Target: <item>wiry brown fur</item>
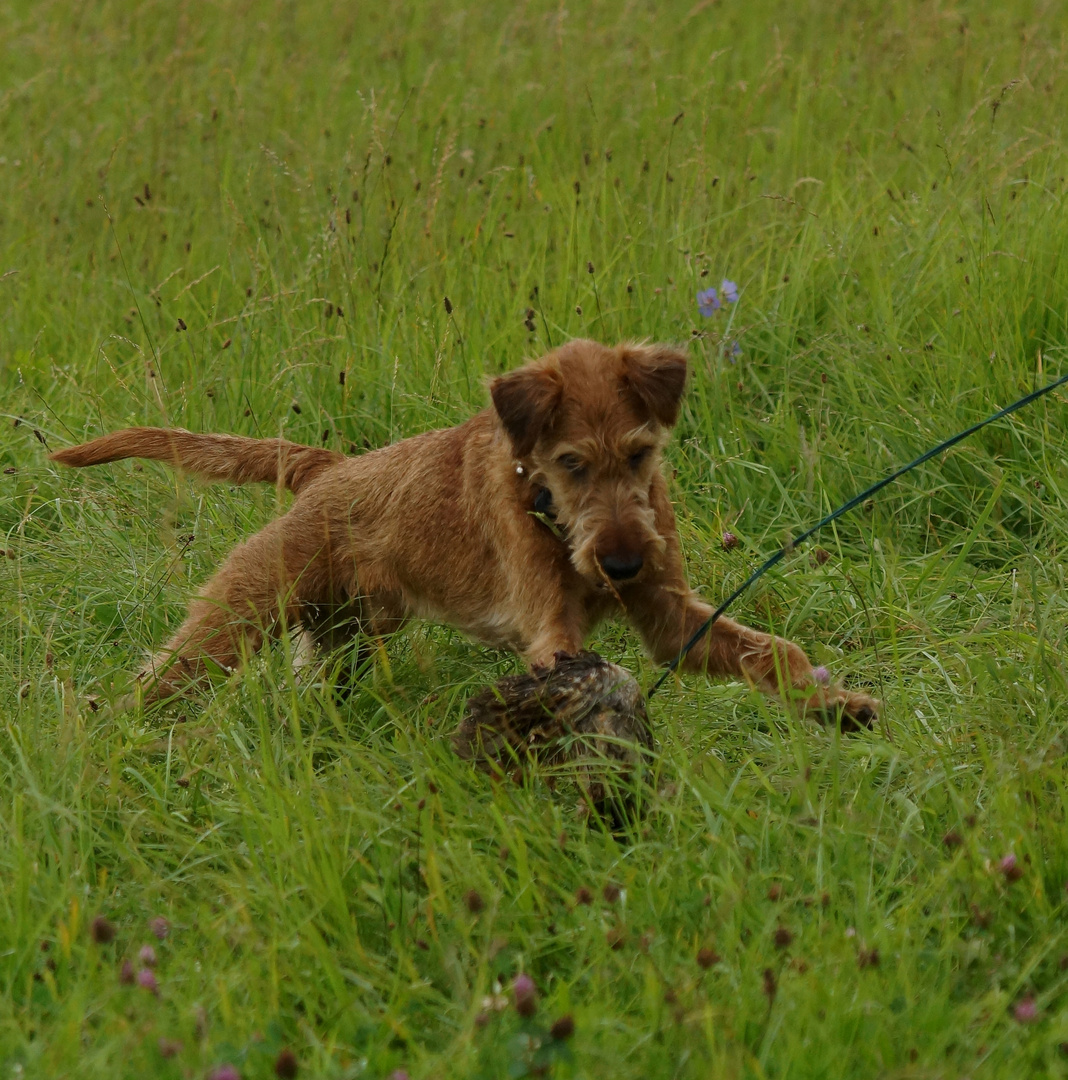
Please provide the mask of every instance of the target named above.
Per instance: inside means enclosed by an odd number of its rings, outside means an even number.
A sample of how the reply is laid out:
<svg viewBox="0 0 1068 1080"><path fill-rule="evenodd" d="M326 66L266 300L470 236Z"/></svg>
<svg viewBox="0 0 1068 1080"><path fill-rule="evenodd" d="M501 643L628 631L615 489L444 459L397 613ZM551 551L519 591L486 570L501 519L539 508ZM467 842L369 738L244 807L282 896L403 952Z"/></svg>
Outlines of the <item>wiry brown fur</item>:
<svg viewBox="0 0 1068 1080"><path fill-rule="evenodd" d="M355 458L286 442L143 428L124 430L54 454L53 459L75 467L130 457L150 457L217 480L280 482L298 494L289 512L237 547L192 602L187 619L140 676L145 701L166 698L202 680L212 669L231 670L282 625L303 625L328 646L356 630L376 637L390 633L412 615L444 620L487 642L515 650L530 664L551 664L557 652L576 653L599 620L620 613L634 623L656 661L670 661L712 610L687 585L660 453L679 408L686 375L686 356L667 346L623 345L613 348L579 339L492 382L492 405L460 426L428 432ZM686 658L685 670L736 678L824 715L840 710L849 723L871 724L879 704L866 695L816 686L808 659L798 646L721 617ZM560 537L531 513L536 495L548 488Z"/></svg>

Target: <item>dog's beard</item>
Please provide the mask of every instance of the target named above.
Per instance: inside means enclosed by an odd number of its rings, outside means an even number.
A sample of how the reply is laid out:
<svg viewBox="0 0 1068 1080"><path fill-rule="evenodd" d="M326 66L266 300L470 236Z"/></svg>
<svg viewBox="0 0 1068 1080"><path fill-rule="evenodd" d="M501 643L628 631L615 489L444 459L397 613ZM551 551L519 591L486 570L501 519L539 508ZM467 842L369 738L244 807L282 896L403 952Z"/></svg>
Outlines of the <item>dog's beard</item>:
<svg viewBox="0 0 1068 1080"><path fill-rule="evenodd" d="M597 557L598 548L603 548L601 527L605 521L604 507L592 505L578 508L570 514L566 512L558 514L558 520L564 527L570 543L572 564L583 577L599 585L609 580ZM635 580L639 579L647 569L656 570L661 568L666 542L655 529L655 514L651 506L630 506L613 527L613 542L618 545L620 537L626 537L626 549L641 553L644 565Z"/></svg>

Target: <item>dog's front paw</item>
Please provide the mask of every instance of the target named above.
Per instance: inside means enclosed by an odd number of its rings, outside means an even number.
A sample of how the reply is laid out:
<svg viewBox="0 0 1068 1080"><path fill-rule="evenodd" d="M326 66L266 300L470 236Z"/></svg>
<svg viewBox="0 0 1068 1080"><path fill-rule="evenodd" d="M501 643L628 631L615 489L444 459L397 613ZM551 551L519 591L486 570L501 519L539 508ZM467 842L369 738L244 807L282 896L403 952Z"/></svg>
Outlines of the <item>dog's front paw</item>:
<svg viewBox="0 0 1068 1080"><path fill-rule="evenodd" d="M823 723L833 725L840 722L841 730L845 732L867 730L874 728L881 712L881 704L878 700L864 693L852 692L839 688L828 687L817 692L807 703L805 713Z"/></svg>

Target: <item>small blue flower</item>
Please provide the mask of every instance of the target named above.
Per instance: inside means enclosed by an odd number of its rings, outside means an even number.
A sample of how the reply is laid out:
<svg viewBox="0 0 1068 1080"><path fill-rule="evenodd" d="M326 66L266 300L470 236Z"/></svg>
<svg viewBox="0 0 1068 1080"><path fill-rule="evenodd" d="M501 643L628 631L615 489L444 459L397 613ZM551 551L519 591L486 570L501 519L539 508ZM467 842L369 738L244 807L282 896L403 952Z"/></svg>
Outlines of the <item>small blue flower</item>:
<svg viewBox="0 0 1068 1080"><path fill-rule="evenodd" d="M722 305L714 288L708 288L707 290L701 291L696 294L696 298L700 313L703 317L711 317Z"/></svg>
<svg viewBox="0 0 1068 1080"><path fill-rule="evenodd" d="M734 341L728 354L733 358L734 358L740 355L742 351L740 344L736 341Z"/></svg>
<svg viewBox="0 0 1068 1080"><path fill-rule="evenodd" d="M724 300L728 303L735 303L738 299L738 289L736 283L725 278L721 284L721 289Z"/></svg>

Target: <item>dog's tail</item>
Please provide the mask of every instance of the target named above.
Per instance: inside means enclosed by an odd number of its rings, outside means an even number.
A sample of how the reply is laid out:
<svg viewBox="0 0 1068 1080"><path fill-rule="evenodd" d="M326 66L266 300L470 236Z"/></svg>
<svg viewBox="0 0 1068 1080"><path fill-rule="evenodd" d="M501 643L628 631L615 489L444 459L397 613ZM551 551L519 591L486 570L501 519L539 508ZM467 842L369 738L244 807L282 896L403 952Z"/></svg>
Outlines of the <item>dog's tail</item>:
<svg viewBox="0 0 1068 1080"><path fill-rule="evenodd" d="M52 453L50 459L71 467L85 467L134 457L162 461L207 479L235 483L258 482L281 483L295 494L327 467L344 460L344 455L336 451L293 443L280 439L258 439L222 434L196 434L183 429L148 428L128 428Z"/></svg>

